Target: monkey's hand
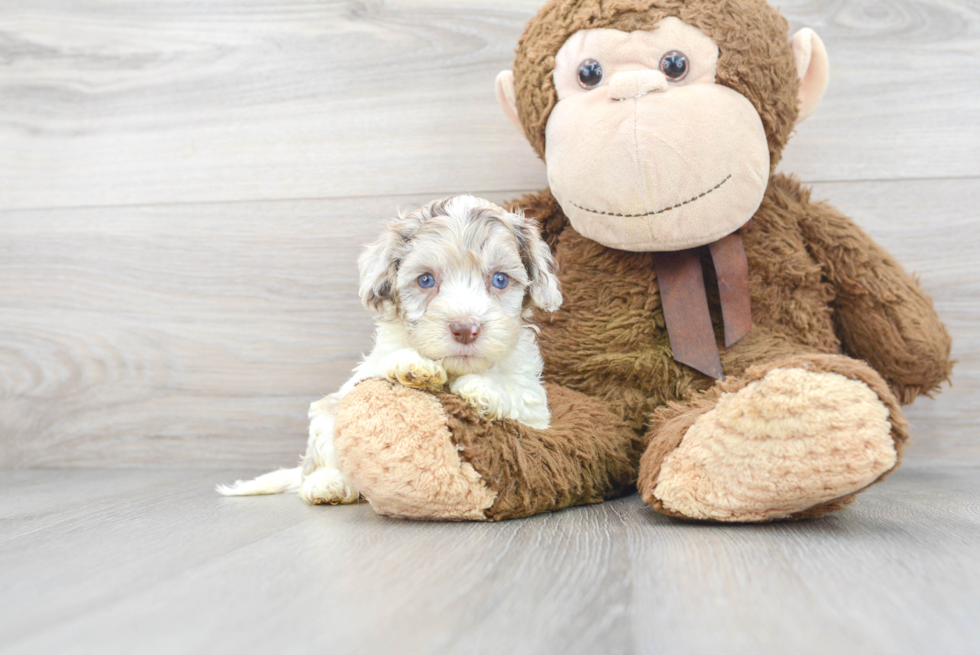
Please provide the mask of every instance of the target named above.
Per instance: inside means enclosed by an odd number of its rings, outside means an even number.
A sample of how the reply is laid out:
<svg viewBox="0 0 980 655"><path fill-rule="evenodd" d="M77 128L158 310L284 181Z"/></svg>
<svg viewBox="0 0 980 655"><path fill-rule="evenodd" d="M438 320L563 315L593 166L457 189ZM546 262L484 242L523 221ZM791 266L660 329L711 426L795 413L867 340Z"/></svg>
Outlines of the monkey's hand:
<svg viewBox="0 0 980 655"><path fill-rule="evenodd" d="M384 377L390 381L415 389L441 390L447 382L448 377L446 371L440 363L422 356L412 348L403 348L387 356L383 364Z"/></svg>
<svg viewBox="0 0 980 655"><path fill-rule="evenodd" d="M800 224L809 250L823 267L825 276L835 287L837 296L834 306L835 322L845 353L868 362L887 382L902 403L910 403L916 396L933 392L949 377L952 366L950 358L951 339L933 307L932 301L919 284L890 254L848 218L830 206L822 203L810 203L805 199L807 214Z"/></svg>

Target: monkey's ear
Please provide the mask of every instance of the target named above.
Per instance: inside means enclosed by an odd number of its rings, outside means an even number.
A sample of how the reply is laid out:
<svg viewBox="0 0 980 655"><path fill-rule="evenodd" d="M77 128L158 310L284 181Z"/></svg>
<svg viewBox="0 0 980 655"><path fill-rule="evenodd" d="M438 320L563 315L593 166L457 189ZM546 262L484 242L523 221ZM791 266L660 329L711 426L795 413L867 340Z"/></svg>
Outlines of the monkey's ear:
<svg viewBox="0 0 980 655"><path fill-rule="evenodd" d="M819 36L812 30L808 28L802 28L792 37L790 42L796 64L797 71L800 82L798 99L799 105L799 113L798 122L802 122L811 115L819 104L826 90L829 78L829 63L825 47Z"/></svg>
<svg viewBox="0 0 980 655"><path fill-rule="evenodd" d="M496 94L498 101L504 112L521 134L524 134L524 129L518 115L516 101L516 95L514 83L514 76L512 70L505 70L498 74L496 81Z"/></svg>

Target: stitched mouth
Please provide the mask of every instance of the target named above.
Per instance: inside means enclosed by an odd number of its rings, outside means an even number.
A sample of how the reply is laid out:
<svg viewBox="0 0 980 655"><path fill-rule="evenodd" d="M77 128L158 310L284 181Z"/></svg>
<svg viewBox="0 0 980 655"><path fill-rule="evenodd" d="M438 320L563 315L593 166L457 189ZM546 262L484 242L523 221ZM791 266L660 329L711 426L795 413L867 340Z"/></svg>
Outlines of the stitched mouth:
<svg viewBox="0 0 980 655"><path fill-rule="evenodd" d="M692 203L710 194L720 188L733 177L730 173L726 178L710 189L696 196L668 207L654 211L640 214L627 214L603 211L591 209L571 202L573 206L588 212L600 215L631 218L636 217L647 217L665 213L670 211Z"/></svg>

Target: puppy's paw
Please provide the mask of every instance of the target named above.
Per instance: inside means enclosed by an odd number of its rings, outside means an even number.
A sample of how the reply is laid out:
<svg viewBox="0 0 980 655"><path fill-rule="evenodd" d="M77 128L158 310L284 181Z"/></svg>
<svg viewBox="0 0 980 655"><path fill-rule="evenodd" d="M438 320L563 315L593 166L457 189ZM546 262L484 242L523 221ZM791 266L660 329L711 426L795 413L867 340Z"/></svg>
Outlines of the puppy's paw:
<svg viewBox="0 0 980 655"><path fill-rule="evenodd" d="M494 420L506 417L509 412L509 406L504 395L486 378L478 374L468 374L456 379L451 385L451 391L462 398L466 402L478 410L481 415Z"/></svg>
<svg viewBox="0 0 980 655"><path fill-rule="evenodd" d="M521 392L519 397L523 402L519 404L520 409L511 417L530 427L541 430L547 429L550 425L550 412L547 400L547 394L543 386L539 384L535 387L526 389Z"/></svg>
<svg viewBox="0 0 980 655"><path fill-rule="evenodd" d="M519 422L529 427L539 430L547 430L550 426L550 413L546 407L542 409L535 408L533 409L526 409L519 415L515 417Z"/></svg>
<svg viewBox="0 0 980 655"><path fill-rule="evenodd" d="M320 469L313 472L304 479L300 488L299 494L301 498L311 504L351 504L357 502L360 494L338 469Z"/></svg>
<svg viewBox="0 0 980 655"><path fill-rule="evenodd" d="M446 371L438 362L425 358L415 353L401 355L391 361L385 376L389 381L396 382L410 388L418 389L441 390L447 382L448 378Z"/></svg>

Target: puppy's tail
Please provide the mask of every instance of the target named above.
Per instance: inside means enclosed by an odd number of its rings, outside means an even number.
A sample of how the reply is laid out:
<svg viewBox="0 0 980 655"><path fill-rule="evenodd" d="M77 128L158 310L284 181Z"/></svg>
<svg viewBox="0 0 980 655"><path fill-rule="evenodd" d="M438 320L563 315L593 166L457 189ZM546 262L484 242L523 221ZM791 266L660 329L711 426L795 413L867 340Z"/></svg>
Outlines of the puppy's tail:
<svg viewBox="0 0 980 655"><path fill-rule="evenodd" d="M265 474L248 481L240 480L231 485L216 485L216 491L225 496L238 496L278 494L299 491L302 481L302 466L290 469L282 469Z"/></svg>

